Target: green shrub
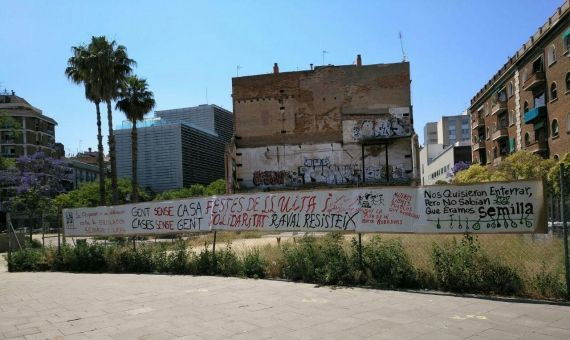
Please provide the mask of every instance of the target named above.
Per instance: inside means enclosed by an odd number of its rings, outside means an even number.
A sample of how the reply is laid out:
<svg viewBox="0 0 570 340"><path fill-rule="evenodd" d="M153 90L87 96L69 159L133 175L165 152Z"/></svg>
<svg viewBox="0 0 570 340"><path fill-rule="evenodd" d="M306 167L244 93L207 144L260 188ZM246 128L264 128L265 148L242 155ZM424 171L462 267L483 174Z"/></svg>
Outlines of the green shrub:
<svg viewBox="0 0 570 340"><path fill-rule="evenodd" d="M259 249L256 248L247 252L244 257L243 262L243 267L244 275L248 277L255 278L259 278L261 279L266 277L266 269L267 263L260 253Z"/></svg>
<svg viewBox="0 0 570 340"><path fill-rule="evenodd" d="M566 288L562 278L561 279L562 273L554 273L546 270L546 262L543 260L540 272L536 274L532 283L533 285L540 294L545 297L549 297L562 298L566 296Z"/></svg>
<svg viewBox="0 0 570 340"><path fill-rule="evenodd" d="M8 267L11 272L30 271L36 271L45 270L46 265L45 258L41 249L31 248L25 248L11 253L8 263Z"/></svg>
<svg viewBox="0 0 570 340"><path fill-rule="evenodd" d="M190 272L190 259L188 250L184 241L178 241L176 244L175 249L167 255L167 262L168 272L174 274L186 274Z"/></svg>
<svg viewBox="0 0 570 340"><path fill-rule="evenodd" d="M362 254L362 260L368 284L376 286L394 288L408 288L417 286L417 275L416 270L413 265L400 240L398 239L383 240L380 236L375 236L368 242L363 245Z"/></svg>
<svg viewBox="0 0 570 340"><path fill-rule="evenodd" d="M455 238L450 242L446 243L442 246L434 244L432 251L432 259L436 274L436 278L439 285L442 289L458 292L485 293L514 294L520 292L523 286L522 280L515 270L490 259L480 248L479 244L474 236L467 234L459 244Z"/></svg>
<svg viewBox="0 0 570 340"><path fill-rule="evenodd" d="M339 233L330 233L325 236L320 244L319 243L318 260L315 264L316 281L321 284L334 285L348 284L352 282L352 268L349 261L349 258L343 248L343 236Z"/></svg>
<svg viewBox="0 0 570 340"><path fill-rule="evenodd" d="M153 251L151 246L139 246L136 250L128 246L123 247L114 247L110 248L108 265L110 271L120 273L147 273L154 272Z"/></svg>
<svg viewBox="0 0 570 340"><path fill-rule="evenodd" d="M209 275L213 274L213 258L212 253L206 246L194 259L192 265L192 269L193 269L192 273L196 275Z"/></svg>
<svg viewBox="0 0 570 340"><path fill-rule="evenodd" d="M282 250L283 254L282 259L283 276L288 279L295 281L316 282L316 269L320 264L319 252L316 240L313 236L305 236L295 244L284 244Z"/></svg>
<svg viewBox="0 0 570 340"><path fill-rule="evenodd" d="M231 243L228 242L226 249L223 249L217 252L215 256L215 273L225 276L241 276L243 272L243 266L239 258L231 248Z"/></svg>

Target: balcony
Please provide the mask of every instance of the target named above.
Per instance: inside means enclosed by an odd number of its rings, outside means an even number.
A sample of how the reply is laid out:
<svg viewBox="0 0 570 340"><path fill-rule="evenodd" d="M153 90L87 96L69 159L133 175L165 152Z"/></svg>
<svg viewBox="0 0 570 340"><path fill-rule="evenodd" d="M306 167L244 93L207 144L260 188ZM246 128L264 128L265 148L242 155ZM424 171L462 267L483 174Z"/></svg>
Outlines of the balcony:
<svg viewBox="0 0 570 340"><path fill-rule="evenodd" d="M526 91L532 91L537 88L544 86L545 80L545 73L541 71L537 71L530 75L523 85L523 90Z"/></svg>
<svg viewBox="0 0 570 340"><path fill-rule="evenodd" d="M525 124L528 124L536 122L539 118L546 116L547 110L546 111L546 106L540 106L532 109L525 113L524 114L524 120Z"/></svg>
<svg viewBox="0 0 570 340"><path fill-rule="evenodd" d="M486 147L484 140L479 142L475 143L472 144L473 151L476 151L481 149L485 149Z"/></svg>
<svg viewBox="0 0 570 340"><path fill-rule="evenodd" d="M505 101L498 101L491 109L491 115L493 115L501 113L507 110L507 102Z"/></svg>
<svg viewBox="0 0 570 340"><path fill-rule="evenodd" d="M535 139L535 141L525 146L525 149L530 152L535 153L543 153L548 151L548 143L546 140L542 140L536 141Z"/></svg>
<svg viewBox="0 0 570 340"><path fill-rule="evenodd" d="M478 117L474 119L473 118L472 125L472 129L476 129L480 127L485 125L484 118L482 117Z"/></svg>
<svg viewBox="0 0 570 340"><path fill-rule="evenodd" d="M494 141L501 138L505 138L508 137L508 129L506 128L500 128L492 134L492 140Z"/></svg>

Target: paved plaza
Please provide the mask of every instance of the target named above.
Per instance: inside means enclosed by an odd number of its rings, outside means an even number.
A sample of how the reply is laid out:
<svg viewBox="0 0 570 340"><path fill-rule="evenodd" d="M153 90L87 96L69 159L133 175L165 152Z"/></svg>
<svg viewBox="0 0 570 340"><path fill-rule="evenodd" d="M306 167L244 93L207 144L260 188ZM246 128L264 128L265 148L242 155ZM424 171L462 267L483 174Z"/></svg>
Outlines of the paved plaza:
<svg viewBox="0 0 570 340"><path fill-rule="evenodd" d="M230 278L154 275L44 273L12 273L0 272L0 338L39 339L165 339L174 338L197 339L360 339L364 338L377 339L513 339L517 338L540 339L570 339L570 306L493 301L473 298L353 288L318 287L314 285L277 281Z"/></svg>

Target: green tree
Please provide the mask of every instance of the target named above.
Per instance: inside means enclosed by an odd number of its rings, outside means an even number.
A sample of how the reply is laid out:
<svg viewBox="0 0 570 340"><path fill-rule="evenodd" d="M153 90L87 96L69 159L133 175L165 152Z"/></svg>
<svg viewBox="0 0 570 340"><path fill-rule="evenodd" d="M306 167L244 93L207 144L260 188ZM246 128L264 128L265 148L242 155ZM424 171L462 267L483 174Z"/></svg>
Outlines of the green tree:
<svg viewBox="0 0 570 340"><path fill-rule="evenodd" d="M570 151L564 155L564 156L560 158L559 162L554 164L549 170L547 175L548 183L550 184L552 192L555 197L560 197L560 163L563 163L565 167L564 181L565 189L566 194L570 194Z"/></svg>
<svg viewBox="0 0 570 340"><path fill-rule="evenodd" d="M126 51L126 47L119 45L114 41L108 42L104 36L93 38L92 44L98 52L100 63L97 64L101 67L97 71L100 82L100 91L101 99L107 103L108 139L111 170L112 194L113 204L119 204L116 162L116 147L113 129L112 107L111 102L117 98L121 87L132 72L132 67L136 64L134 60L129 58Z"/></svg>
<svg viewBox="0 0 570 340"><path fill-rule="evenodd" d="M57 208L60 213L63 208L95 207L100 205L98 198L98 184L94 182L88 182L80 185L80 187L72 191L56 196L53 203ZM130 180L126 178L122 178L118 180L119 203L122 204L130 203L131 190L132 186ZM107 193L103 205L112 205L112 196L110 188L112 184L111 179L106 179L105 184ZM144 189L139 187L138 189L139 195L139 201L148 201L152 198Z"/></svg>
<svg viewBox="0 0 570 340"><path fill-rule="evenodd" d="M132 180L132 202L138 202L138 189L137 162L138 143L137 128L137 122L142 121L145 115L150 112L155 105L154 97L152 92L148 90L148 86L145 79L139 79L135 75L127 78L123 87L119 92L119 100L116 104L116 108L124 112L127 118L132 124L131 134Z"/></svg>
<svg viewBox="0 0 570 340"><path fill-rule="evenodd" d="M85 95L86 99L94 103L96 108L97 133L98 145L99 190L99 201L100 205L104 205L105 201L105 175L104 160L103 139L101 125L101 115L100 108L101 98L98 81L95 71L98 67L96 64L98 63L96 52L92 45L86 46L72 46L72 51L73 55L68 60L68 66L65 71L66 76L73 82L77 84L83 84L85 88ZM93 36L92 40L96 39Z"/></svg>
<svg viewBox="0 0 570 340"><path fill-rule="evenodd" d="M492 174L487 167L477 164L473 164L467 169L458 172L453 179L453 183L457 184L468 183L472 183L487 182L492 180Z"/></svg>
<svg viewBox="0 0 570 340"><path fill-rule="evenodd" d="M498 165L496 171L500 172L508 180L544 179L546 179L548 173L555 164L556 162L550 159L545 159L535 154L521 150L510 155L502 162Z"/></svg>
<svg viewBox="0 0 570 340"><path fill-rule="evenodd" d="M206 186L199 184L195 184L187 188L183 188L174 190L166 191L155 196L154 201L170 200L188 198L194 197L205 196L220 195L226 193L226 185L224 179L219 179Z"/></svg>
<svg viewBox="0 0 570 340"><path fill-rule="evenodd" d="M112 195L114 204L118 204L118 195L115 142L113 130L111 101L116 99L121 85L130 74L135 63L132 59L128 58L125 47L113 41L109 42L105 36L93 37L89 45L73 47L73 56L69 59L66 74L73 82L85 84L86 95L87 99L95 102L98 110L98 127L100 132L100 120L99 103L103 102L107 103L107 117L109 129L108 136L109 151L111 167ZM99 156L102 160L102 141L100 141ZM106 195L100 193L101 200ZM100 173L103 173L100 165ZM104 186L100 181L100 187Z"/></svg>

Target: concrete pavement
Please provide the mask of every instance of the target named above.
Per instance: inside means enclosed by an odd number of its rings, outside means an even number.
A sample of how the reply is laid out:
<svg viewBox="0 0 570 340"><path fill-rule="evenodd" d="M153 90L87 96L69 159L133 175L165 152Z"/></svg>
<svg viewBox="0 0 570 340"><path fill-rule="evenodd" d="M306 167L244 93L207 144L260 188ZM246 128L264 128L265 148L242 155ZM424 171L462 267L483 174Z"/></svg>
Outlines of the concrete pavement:
<svg viewBox="0 0 570 340"><path fill-rule="evenodd" d="M564 306L493 301L470 298L354 288L315 287L314 285L277 281L230 278L153 275L42 273L4 273L0 274L0 338L37 339L165 339L174 338L197 339L364 339L513 339L517 338L540 339L570 339L570 307Z"/></svg>

